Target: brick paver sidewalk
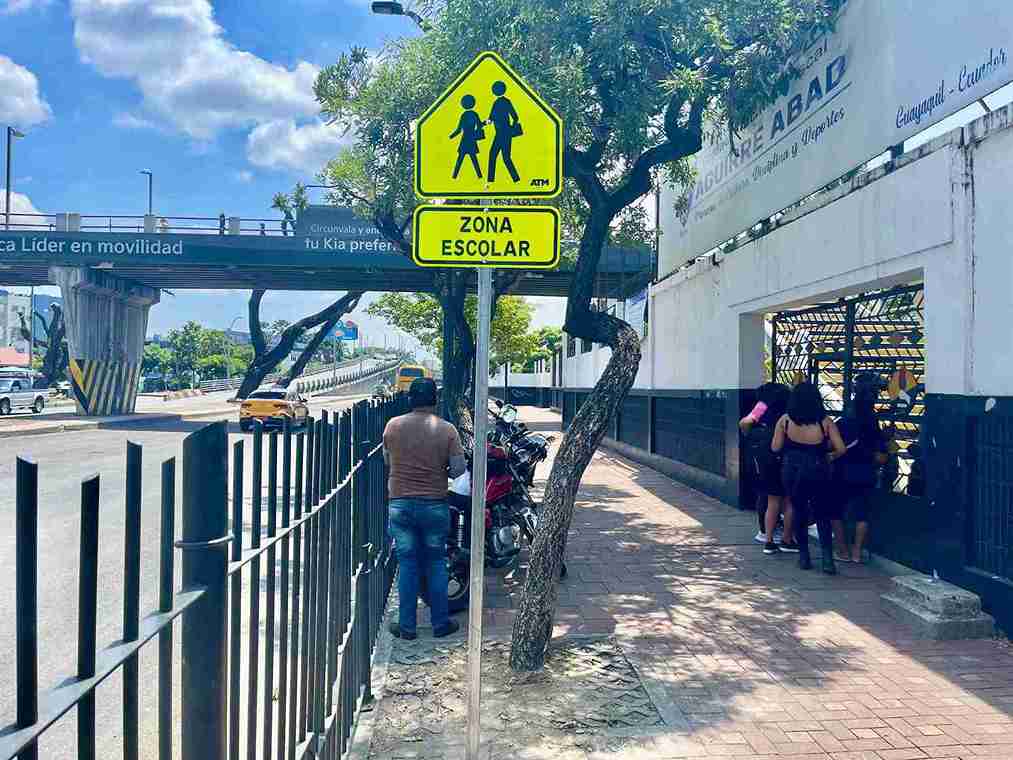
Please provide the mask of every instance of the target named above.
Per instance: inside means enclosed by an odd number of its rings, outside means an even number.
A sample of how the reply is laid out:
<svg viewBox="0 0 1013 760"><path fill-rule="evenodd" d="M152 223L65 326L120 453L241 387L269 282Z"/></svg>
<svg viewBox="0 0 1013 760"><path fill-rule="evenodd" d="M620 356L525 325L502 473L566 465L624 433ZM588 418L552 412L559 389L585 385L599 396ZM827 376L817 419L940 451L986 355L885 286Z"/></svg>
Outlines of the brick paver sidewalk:
<svg viewBox="0 0 1013 760"><path fill-rule="evenodd" d="M755 515L738 511L615 454L599 451L583 478L567 552L569 576L562 584L555 634L612 634L635 667L665 723L664 731L616 732L574 758L793 758L797 760L917 760L923 758L1013 760L1013 648L1001 641L934 642L918 639L879 610L879 596L889 582L884 574L867 566L840 564L837 578L798 570L795 555L765 556L752 538L756 528ZM486 636L508 640L520 590L519 579L494 575L486 580ZM536 429L558 425L558 415L526 408L524 416Z"/></svg>

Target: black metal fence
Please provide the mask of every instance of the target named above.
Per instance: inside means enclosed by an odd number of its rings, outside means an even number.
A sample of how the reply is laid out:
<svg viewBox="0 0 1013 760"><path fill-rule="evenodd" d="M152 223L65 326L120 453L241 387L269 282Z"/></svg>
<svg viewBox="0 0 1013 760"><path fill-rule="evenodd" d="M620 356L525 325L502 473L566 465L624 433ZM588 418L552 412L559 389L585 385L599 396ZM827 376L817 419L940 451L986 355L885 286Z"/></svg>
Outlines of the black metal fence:
<svg viewBox="0 0 1013 760"><path fill-rule="evenodd" d="M782 312L774 316L772 323L772 375L777 381L792 386L805 379L818 385L831 413L842 414L852 390L853 378L864 372L873 372L891 381L889 389L884 390L877 405L877 413L890 437L890 444L896 455L885 470L884 487L899 493L921 497L924 493L924 468L920 460L922 449L918 444L925 407L925 375L924 289L918 284L853 297L797 311Z"/></svg>
<svg viewBox="0 0 1013 760"><path fill-rule="evenodd" d="M141 446L128 443L123 637L99 650L96 637L100 497L98 475L82 482L77 667L59 686L40 694L38 686L38 466L19 458L16 476L16 608L17 714L15 725L0 728L0 758L37 759L37 739L60 718L76 707L78 758L96 757L95 688L114 671L123 671L122 757L138 758L140 736L138 650L158 637L158 760L173 758L173 621L181 616L181 758L239 758L288 759L341 757L347 748L359 710L372 699L370 685L372 654L396 568L387 527L385 467L380 450L385 422L404 411L404 396L381 403L361 402L348 410L308 421L304 430L253 434L251 457L246 458L246 439L232 446L231 527L229 513L229 457L226 422L209 424L184 440L182 464L182 537L176 541L175 458L162 464L159 608L140 618ZM178 550L182 558L182 588L173 592L174 562ZM251 494L244 497L246 465L251 466Z"/></svg>

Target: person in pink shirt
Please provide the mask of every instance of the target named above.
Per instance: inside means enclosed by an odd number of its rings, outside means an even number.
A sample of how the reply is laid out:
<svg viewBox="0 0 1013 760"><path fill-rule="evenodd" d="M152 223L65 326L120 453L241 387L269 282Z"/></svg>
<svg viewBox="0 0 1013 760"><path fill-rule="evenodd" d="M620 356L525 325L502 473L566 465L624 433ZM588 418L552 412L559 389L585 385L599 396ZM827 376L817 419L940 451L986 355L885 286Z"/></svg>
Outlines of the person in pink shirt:
<svg viewBox="0 0 1013 760"><path fill-rule="evenodd" d="M750 412L739 421L739 426L746 439L748 461L760 494L757 507L759 530L754 540L764 544L764 554L776 554L780 551L798 552L793 533L793 512L790 501L785 495L782 482L780 457L772 452L770 447L776 422L786 411L790 390L786 385L771 382L761 385L757 391L758 401ZM784 533L779 545L776 540L775 532L782 514L784 522Z"/></svg>

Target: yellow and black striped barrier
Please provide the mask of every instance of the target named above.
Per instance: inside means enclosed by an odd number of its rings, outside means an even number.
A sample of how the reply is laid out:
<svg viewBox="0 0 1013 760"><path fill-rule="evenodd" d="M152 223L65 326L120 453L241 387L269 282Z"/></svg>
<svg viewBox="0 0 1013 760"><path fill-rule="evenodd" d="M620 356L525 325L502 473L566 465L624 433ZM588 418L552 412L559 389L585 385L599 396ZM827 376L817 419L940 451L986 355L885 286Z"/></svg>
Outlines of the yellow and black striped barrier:
<svg viewBox="0 0 1013 760"><path fill-rule="evenodd" d="M81 359L70 358L69 363L69 373L77 407L78 413L91 416L101 416L133 413L136 399L141 365L124 362Z"/></svg>

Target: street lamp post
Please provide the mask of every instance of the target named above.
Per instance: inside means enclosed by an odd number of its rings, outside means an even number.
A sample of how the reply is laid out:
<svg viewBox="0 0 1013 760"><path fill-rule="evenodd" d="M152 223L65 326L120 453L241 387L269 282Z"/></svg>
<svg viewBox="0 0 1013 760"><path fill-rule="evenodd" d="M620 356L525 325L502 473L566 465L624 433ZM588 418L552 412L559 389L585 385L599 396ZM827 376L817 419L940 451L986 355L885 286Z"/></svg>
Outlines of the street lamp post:
<svg viewBox="0 0 1013 760"><path fill-rule="evenodd" d="M231 333L236 323L244 319L242 316L237 316L232 321L226 334L226 365L227 381L230 388L231 388L231 349L232 341L230 333Z"/></svg>
<svg viewBox="0 0 1013 760"><path fill-rule="evenodd" d="M34 387L34 373L33 369L34 349L35 342L34 335L35 330L34 323L35 316L34 305L34 285L30 286L29 309L29 359L28 368L32 383L32 387Z"/></svg>
<svg viewBox="0 0 1013 760"><path fill-rule="evenodd" d="M370 4L372 12L379 15L398 15L410 18L422 31L426 32L432 29L431 25L423 18L412 10L404 8L403 3L389 0L376 0Z"/></svg>
<svg viewBox="0 0 1013 760"><path fill-rule="evenodd" d="M147 176L148 180L148 214L149 216L153 214L153 175L152 171L146 170L141 170L139 173Z"/></svg>
<svg viewBox="0 0 1013 760"><path fill-rule="evenodd" d="M11 174L12 162L12 143L15 138L22 138L26 136L12 126L6 126L6 176L5 191L6 195L5 200L5 230L9 231L10 225L12 182Z"/></svg>

